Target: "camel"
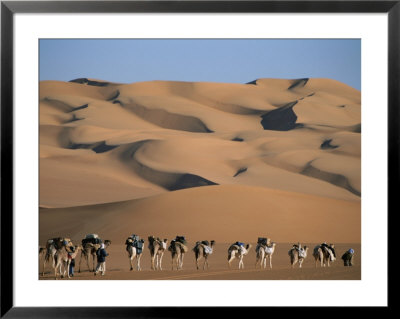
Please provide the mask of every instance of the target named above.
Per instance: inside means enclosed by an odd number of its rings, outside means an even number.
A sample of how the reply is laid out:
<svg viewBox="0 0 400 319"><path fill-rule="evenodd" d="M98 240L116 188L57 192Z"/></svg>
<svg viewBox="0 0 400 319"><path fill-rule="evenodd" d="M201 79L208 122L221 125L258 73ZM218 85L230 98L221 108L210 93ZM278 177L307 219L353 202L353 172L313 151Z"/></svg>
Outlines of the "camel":
<svg viewBox="0 0 400 319"><path fill-rule="evenodd" d="M252 246L251 244L247 244L244 248L244 246L240 246L236 243L235 243L231 245L228 250L228 265L230 270L231 268L231 261L232 263L233 259L238 258L239 260L239 269L244 268L243 257L248 254L249 250Z"/></svg>
<svg viewBox="0 0 400 319"><path fill-rule="evenodd" d="M89 242L83 244L82 247L79 264L79 269L78 271L80 274L81 270L81 263L83 258L86 260L89 271L89 272L93 271L94 273L95 269L96 252L99 249L101 244L93 244ZM111 241L109 240L105 240L104 243L106 249L109 245L111 245ZM90 256L92 256L93 270L90 269L89 260Z"/></svg>
<svg viewBox="0 0 400 319"><path fill-rule="evenodd" d="M167 249L167 245L168 239L166 239L162 240L153 236L149 236L148 239L149 243L148 247L150 251L151 259L151 269L154 270L162 270L162 261L163 255L166 249Z"/></svg>
<svg viewBox="0 0 400 319"><path fill-rule="evenodd" d="M199 263L200 259L204 257L203 270L204 270L206 265L207 265L207 269L209 269L208 258L208 256L212 253L215 242L214 240L210 240L210 245L206 245L206 241L198 241L193 249L193 250L195 254L196 265L197 271L199 268Z"/></svg>
<svg viewBox="0 0 400 319"><path fill-rule="evenodd" d="M130 262L130 271L134 270L133 269L133 259L136 258L137 264L137 270L139 271L141 270L140 261L142 254L143 251L142 248L138 249L135 244L134 240L132 238L128 238L125 243L129 258ZM143 247L144 240L142 239L141 239L138 241L142 244L141 247Z"/></svg>
<svg viewBox="0 0 400 319"><path fill-rule="evenodd" d="M323 267L327 266L330 267L330 261L332 262L336 260L336 255L333 243L328 246L325 242L323 244L315 246L313 253L313 255L315 259L315 267L317 267L318 261L320 262L320 266Z"/></svg>
<svg viewBox="0 0 400 319"><path fill-rule="evenodd" d="M65 277L65 273L67 273L67 277L70 278L70 275L69 270L72 259L75 259L78 253L82 248L83 247L79 245L77 246L67 247L63 247L62 249L57 251L54 257L55 263L54 272L55 270L55 278L57 281L57 274L59 273L62 279ZM71 258L68 257L68 254L70 254Z"/></svg>
<svg viewBox="0 0 400 319"><path fill-rule="evenodd" d="M257 244L256 249L256 262L255 266L256 268L259 261L260 263L260 268L266 268L266 262L268 257L269 261L269 265L271 270L272 268L272 256L275 250L276 243L274 242L273 242L269 245L267 245Z"/></svg>
<svg viewBox="0 0 400 319"><path fill-rule="evenodd" d="M182 269L183 265L183 261L184 255L188 250L187 246L179 241L173 240L170 245L168 249L171 253L172 261L171 259L172 271L174 268L174 262L176 265L176 269L178 270Z"/></svg>
<svg viewBox="0 0 400 319"><path fill-rule="evenodd" d="M56 237L58 238L49 239L46 243L46 248L40 247L39 250L40 257L44 255L43 264L42 276L44 276L45 267L46 263L50 261L50 257L52 260L52 267L54 270L55 264L55 254L65 246L68 247L72 247L73 245L70 239L68 238Z"/></svg>
<svg viewBox="0 0 400 319"><path fill-rule="evenodd" d="M306 245L302 248L300 243L296 244L298 245L293 245L293 247L289 250L288 255L289 253L290 259L291 267L294 268L294 266L298 261L299 265L299 268L302 268L302 264L304 260L307 256L308 250L309 249Z"/></svg>

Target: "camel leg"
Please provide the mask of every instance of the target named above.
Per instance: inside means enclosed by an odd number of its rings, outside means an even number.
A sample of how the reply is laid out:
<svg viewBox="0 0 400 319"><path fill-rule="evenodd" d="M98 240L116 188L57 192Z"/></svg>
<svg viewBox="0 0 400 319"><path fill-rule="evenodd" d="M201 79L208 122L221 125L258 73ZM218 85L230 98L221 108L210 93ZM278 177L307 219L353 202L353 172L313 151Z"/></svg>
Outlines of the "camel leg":
<svg viewBox="0 0 400 319"><path fill-rule="evenodd" d="M49 257L47 257L47 253L46 255L43 262L43 267L42 276L44 276L45 268L46 261L47 261Z"/></svg>
<svg viewBox="0 0 400 319"><path fill-rule="evenodd" d="M272 255L270 255L269 258L270 269L272 269Z"/></svg>
<svg viewBox="0 0 400 319"><path fill-rule="evenodd" d="M95 261L96 257L95 259L96 255L94 254L92 254L92 258L93 270L94 273L95 269Z"/></svg>
<svg viewBox="0 0 400 319"><path fill-rule="evenodd" d="M133 269L133 262L132 258L133 260L133 255L130 255L129 258L130 267L130 271L134 270Z"/></svg>
<svg viewBox="0 0 400 319"><path fill-rule="evenodd" d="M183 267L183 265L184 253L181 253L180 260L180 269L184 268Z"/></svg>
<svg viewBox="0 0 400 319"><path fill-rule="evenodd" d="M81 270L81 265L83 252L81 251L80 259L79 264L79 268L78 272L80 273L81 272L80 268Z"/></svg>
<svg viewBox="0 0 400 319"><path fill-rule="evenodd" d="M162 270L162 266L161 261L162 263L162 258L164 255L164 253L161 253L160 258L160 270Z"/></svg>
<svg viewBox="0 0 400 319"><path fill-rule="evenodd" d="M70 260L68 260L66 264L68 264L66 266L67 276L68 278L72 277L70 275L69 268L70 264ZM64 272L65 274L65 270L64 268Z"/></svg>
<svg viewBox="0 0 400 319"><path fill-rule="evenodd" d="M234 253L232 251L230 258L228 255L228 266L230 270L231 268L231 264L232 260L236 257L234 257Z"/></svg>
<svg viewBox="0 0 400 319"><path fill-rule="evenodd" d="M199 270L199 263L200 257L199 253L195 252L195 259L196 265L196 269Z"/></svg>
<svg viewBox="0 0 400 319"><path fill-rule="evenodd" d="M140 261L141 257L141 254L137 256L137 265L138 271L141 271Z"/></svg>

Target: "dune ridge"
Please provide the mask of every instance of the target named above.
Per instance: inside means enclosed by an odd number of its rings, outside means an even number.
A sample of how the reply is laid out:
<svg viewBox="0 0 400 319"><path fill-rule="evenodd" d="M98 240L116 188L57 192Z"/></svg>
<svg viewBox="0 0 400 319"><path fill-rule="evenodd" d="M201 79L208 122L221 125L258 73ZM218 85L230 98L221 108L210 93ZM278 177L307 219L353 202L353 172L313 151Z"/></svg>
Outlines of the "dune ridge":
<svg viewBox="0 0 400 319"><path fill-rule="evenodd" d="M359 91L335 80L307 78L299 79L276 79L262 78L243 84L200 82L154 81L124 84L86 78L68 81L40 81L40 241L58 235L67 234L78 239L86 233L101 232L118 241L134 230L146 234L154 233L171 237L184 231L191 237L214 236L223 242L234 240L239 232L245 240L254 240L255 234L269 234L277 240L287 242L300 240L318 243L321 239L339 242L360 242L361 189L361 95Z"/></svg>

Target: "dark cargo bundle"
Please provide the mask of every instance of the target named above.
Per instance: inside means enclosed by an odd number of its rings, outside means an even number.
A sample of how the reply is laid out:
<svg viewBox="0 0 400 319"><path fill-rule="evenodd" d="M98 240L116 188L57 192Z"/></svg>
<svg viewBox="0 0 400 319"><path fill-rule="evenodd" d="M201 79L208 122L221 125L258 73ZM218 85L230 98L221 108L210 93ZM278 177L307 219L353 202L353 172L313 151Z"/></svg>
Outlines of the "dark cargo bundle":
<svg viewBox="0 0 400 319"><path fill-rule="evenodd" d="M137 253L137 254L141 254L142 253L144 244L142 240L139 240L135 242L135 246Z"/></svg>
<svg viewBox="0 0 400 319"><path fill-rule="evenodd" d="M209 246L209 242L206 240L200 242L204 245Z"/></svg>
<svg viewBox="0 0 400 319"><path fill-rule="evenodd" d="M238 241L234 243L236 244L234 245L240 246L244 246L244 243Z"/></svg>
<svg viewBox="0 0 400 319"><path fill-rule="evenodd" d="M85 245L86 243L97 244L101 244L102 242L103 241L99 238L84 238L86 239L82 239L82 245Z"/></svg>
<svg viewBox="0 0 400 319"><path fill-rule="evenodd" d="M175 246L176 240L172 240L170 243L170 246L168 248L169 251L171 251L175 250Z"/></svg>
<svg viewBox="0 0 400 319"><path fill-rule="evenodd" d="M175 242L176 241L177 241L183 244L186 244L186 240L184 236L176 236Z"/></svg>
<svg viewBox="0 0 400 319"><path fill-rule="evenodd" d="M140 237L138 235L132 234L131 237L133 240L134 241L139 241Z"/></svg>
<svg viewBox="0 0 400 319"><path fill-rule="evenodd" d="M267 245L267 238L259 237L257 243L263 245Z"/></svg>

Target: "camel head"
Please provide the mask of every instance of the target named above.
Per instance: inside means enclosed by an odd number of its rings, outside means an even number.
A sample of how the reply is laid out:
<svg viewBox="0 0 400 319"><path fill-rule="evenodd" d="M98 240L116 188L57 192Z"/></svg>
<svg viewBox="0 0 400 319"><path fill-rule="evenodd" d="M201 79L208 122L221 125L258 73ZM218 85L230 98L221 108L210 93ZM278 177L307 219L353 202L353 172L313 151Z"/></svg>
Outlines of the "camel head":
<svg viewBox="0 0 400 319"><path fill-rule="evenodd" d="M105 240L104 242L104 246L107 247L110 245L111 245L111 241L109 240Z"/></svg>
<svg viewBox="0 0 400 319"><path fill-rule="evenodd" d="M251 244L247 244L246 247L247 252L252 246Z"/></svg>
<svg viewBox="0 0 400 319"><path fill-rule="evenodd" d="M215 243L215 240L211 240L210 242L210 246L213 247Z"/></svg>

